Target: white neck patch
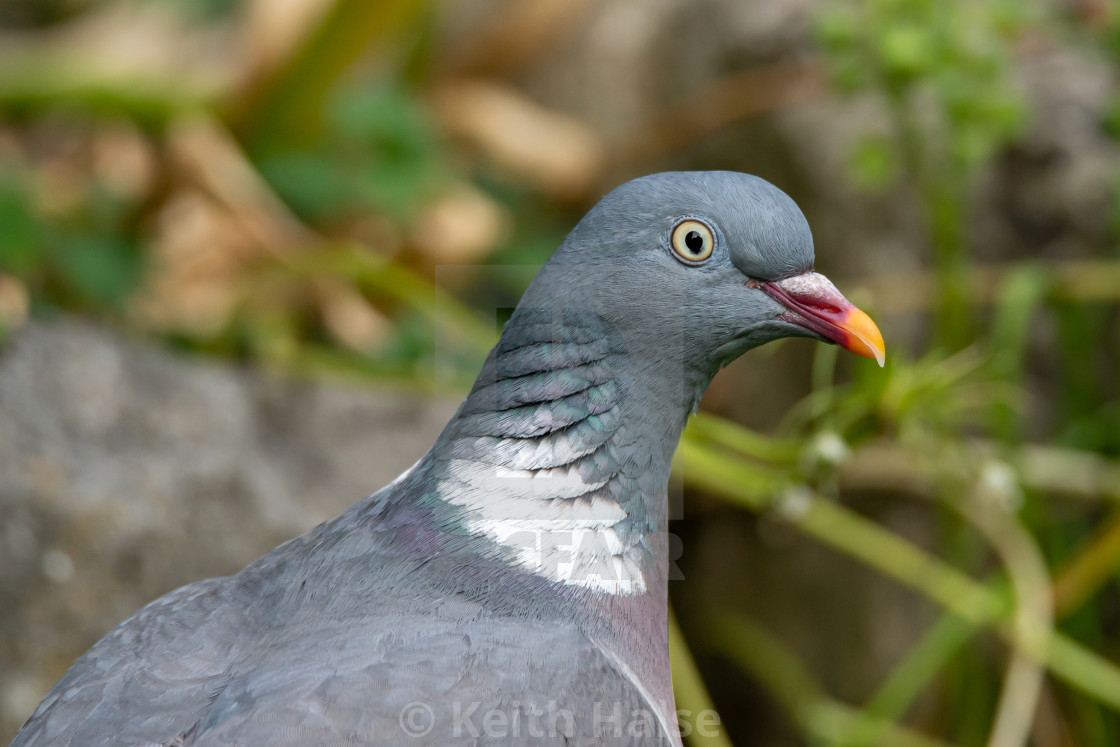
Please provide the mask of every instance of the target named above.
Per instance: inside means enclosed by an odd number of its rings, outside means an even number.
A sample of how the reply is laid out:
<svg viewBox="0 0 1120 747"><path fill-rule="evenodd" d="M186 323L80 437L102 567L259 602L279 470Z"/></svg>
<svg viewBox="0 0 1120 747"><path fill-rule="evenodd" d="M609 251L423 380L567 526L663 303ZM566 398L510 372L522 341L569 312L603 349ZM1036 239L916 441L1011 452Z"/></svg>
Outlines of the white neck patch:
<svg viewBox="0 0 1120 747"><path fill-rule="evenodd" d="M513 551L514 561L527 570L554 581L614 595L636 595L646 592L646 582L632 550L624 545L614 527L628 517L620 504L597 493L607 482L586 483L574 464L544 469L523 470L454 459L449 461L444 494L450 496L450 502L469 510L472 516L465 525L467 529Z"/></svg>

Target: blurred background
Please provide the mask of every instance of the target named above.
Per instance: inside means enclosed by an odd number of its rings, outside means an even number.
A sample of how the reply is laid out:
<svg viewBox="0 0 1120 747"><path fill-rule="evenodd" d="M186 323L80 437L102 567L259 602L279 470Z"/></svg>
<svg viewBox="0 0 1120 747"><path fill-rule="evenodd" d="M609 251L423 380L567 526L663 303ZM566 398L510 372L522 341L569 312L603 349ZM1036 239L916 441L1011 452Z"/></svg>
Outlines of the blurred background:
<svg viewBox="0 0 1120 747"><path fill-rule="evenodd" d="M566 232L605 191L634 176L669 169L735 169L766 177L800 203L816 236L818 268L879 322L888 344L887 369L802 339L751 352L718 376L682 443L672 489L683 579L671 584L678 708L718 707L726 729L693 745L1120 745L1120 322L1120 10L1109 0L531 0L0 0L0 741L7 740L77 655L148 600L201 577L225 574L381 486L423 453L469 386L505 312Z"/></svg>

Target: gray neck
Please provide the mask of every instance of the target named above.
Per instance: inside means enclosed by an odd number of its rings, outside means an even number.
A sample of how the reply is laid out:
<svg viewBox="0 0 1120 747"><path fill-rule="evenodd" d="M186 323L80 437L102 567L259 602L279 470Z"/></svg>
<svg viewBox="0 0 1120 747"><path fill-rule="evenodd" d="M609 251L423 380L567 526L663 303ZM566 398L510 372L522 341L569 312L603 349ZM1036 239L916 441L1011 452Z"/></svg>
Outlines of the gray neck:
<svg viewBox="0 0 1120 747"><path fill-rule="evenodd" d="M505 594L490 600L493 605L509 605L511 593L541 615L543 607L554 607L559 618L579 624L625 677L640 683L652 705L671 721L674 712L667 649L668 508L667 489L670 462L688 416L709 381L710 373L688 371L681 364L680 344L671 339L625 339L592 313L567 314L518 309L491 353L473 389L420 468L438 487L424 503L444 540L439 543L467 553L466 574L478 576L480 588L501 588ZM489 570L470 571L481 563Z"/></svg>
<svg viewBox="0 0 1120 747"><path fill-rule="evenodd" d="M645 353L595 317L519 309L490 355L474 388L433 449L433 473L440 485L438 494L456 509L456 529L476 537L484 553L591 597L665 597L668 559L666 490L670 460L699 389L672 361L672 350L665 343Z"/></svg>

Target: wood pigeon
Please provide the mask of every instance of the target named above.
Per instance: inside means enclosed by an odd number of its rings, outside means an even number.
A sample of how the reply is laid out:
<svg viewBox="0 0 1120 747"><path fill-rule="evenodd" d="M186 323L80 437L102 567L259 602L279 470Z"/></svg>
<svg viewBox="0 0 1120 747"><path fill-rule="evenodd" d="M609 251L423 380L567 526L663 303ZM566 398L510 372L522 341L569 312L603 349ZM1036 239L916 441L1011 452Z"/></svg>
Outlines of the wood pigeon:
<svg viewBox="0 0 1120 747"><path fill-rule="evenodd" d="M884 343L874 323L813 268L811 230L792 199L763 179L735 172L675 172L637 178L607 194L575 227L527 289L466 399L429 452L396 480L341 514L259 558L234 576L191 583L149 604L94 645L58 682L18 733L13 745L237 745L680 744L667 649L668 481L671 458L686 422L715 373L747 350L782 337L801 336L831 342L883 363Z"/></svg>

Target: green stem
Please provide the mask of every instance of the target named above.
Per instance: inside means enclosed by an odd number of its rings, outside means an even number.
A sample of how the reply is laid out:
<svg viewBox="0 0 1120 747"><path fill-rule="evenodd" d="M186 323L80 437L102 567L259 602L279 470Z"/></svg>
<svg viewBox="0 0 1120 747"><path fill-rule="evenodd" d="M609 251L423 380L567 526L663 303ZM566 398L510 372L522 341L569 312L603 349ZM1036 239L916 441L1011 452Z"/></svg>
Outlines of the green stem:
<svg viewBox="0 0 1120 747"><path fill-rule="evenodd" d="M835 428L833 420L835 393L833 382L839 347L832 345L817 345L814 354L811 375L811 383L812 391L820 396L821 420L818 430L825 429L831 430Z"/></svg>
<svg viewBox="0 0 1120 747"><path fill-rule="evenodd" d="M708 442L746 457L767 462L791 465L796 462L801 450L801 443L794 439L782 439L763 435L735 423L713 415L702 413L690 419L686 431L690 438L698 442Z"/></svg>
<svg viewBox="0 0 1120 747"><path fill-rule="evenodd" d="M1059 618L1064 618L1080 607L1084 602L1115 574L1120 561L1120 511L1114 511L1105 525L1085 548L1058 573L1053 585L1055 612Z"/></svg>
<svg viewBox="0 0 1120 747"><path fill-rule="evenodd" d="M963 219L964 207L961 196L963 184L945 177L936 178L925 188L923 197L935 258L937 290L937 305L935 319L935 341L952 352L968 344L970 339L969 324L970 305L967 298L968 278Z"/></svg>
<svg viewBox="0 0 1120 747"><path fill-rule="evenodd" d="M999 557L1011 581L1015 597L1014 616L1009 625L1016 643L1006 674L989 741L989 747L1022 747L1029 739L1042 686L1044 657L1037 657L1031 652L1044 650L1046 641L1053 636L1053 611L1050 593L1050 577L1041 552L1031 535L1010 511L982 495L972 495L950 504L984 535Z"/></svg>
<svg viewBox="0 0 1120 747"><path fill-rule="evenodd" d="M968 175L960 173L945 156L927 153L929 139L915 120L910 101L910 88L904 85L894 87L887 85L886 96L901 153L904 170L916 186L917 195L928 229L935 261L937 298L935 320L935 341L953 352L966 345L969 339L969 305L967 301L967 254L966 250L964 190Z"/></svg>
<svg viewBox="0 0 1120 747"><path fill-rule="evenodd" d="M710 722L705 716L716 712L713 704L671 607L669 613L669 652L672 669L673 687L682 737L691 745L707 745L711 747L731 747L731 743L726 734L721 721L717 720L718 728L705 727Z"/></svg>
<svg viewBox="0 0 1120 747"><path fill-rule="evenodd" d="M382 295L403 304L433 324L437 330L466 348L486 352L497 342L498 332L494 324L488 324L457 299L414 271L357 245L339 244L319 247L312 251L292 252L281 257L282 269L307 277L339 277L352 281L361 289Z"/></svg>
<svg viewBox="0 0 1120 747"><path fill-rule="evenodd" d="M1120 712L1120 668L1058 632L1041 635L1028 634L1007 623L1007 602L995 589L974 580L878 525L832 502L803 497L783 512L802 531L926 595L971 625L994 627L1004 639L1036 661L1045 665L1056 676ZM686 438L678 451L684 479L695 486L756 511L773 507L772 497L759 494L754 473L742 470L733 460L691 444Z"/></svg>
<svg viewBox="0 0 1120 747"><path fill-rule="evenodd" d="M759 683L812 743L831 743L853 747L873 743L846 738L847 734L866 733L882 734L892 747L947 747L946 743L883 719L878 719L829 697L796 656L777 638L760 625L742 616L723 614L710 621L707 641L718 641L720 650Z"/></svg>
<svg viewBox="0 0 1120 747"><path fill-rule="evenodd" d="M884 681L864 706L863 711L868 717L885 721L900 720L911 704L951 657L959 651L975 634L976 628L951 613L944 613L925 633ZM886 735L881 727L860 723L841 735L838 744L885 744Z"/></svg>

